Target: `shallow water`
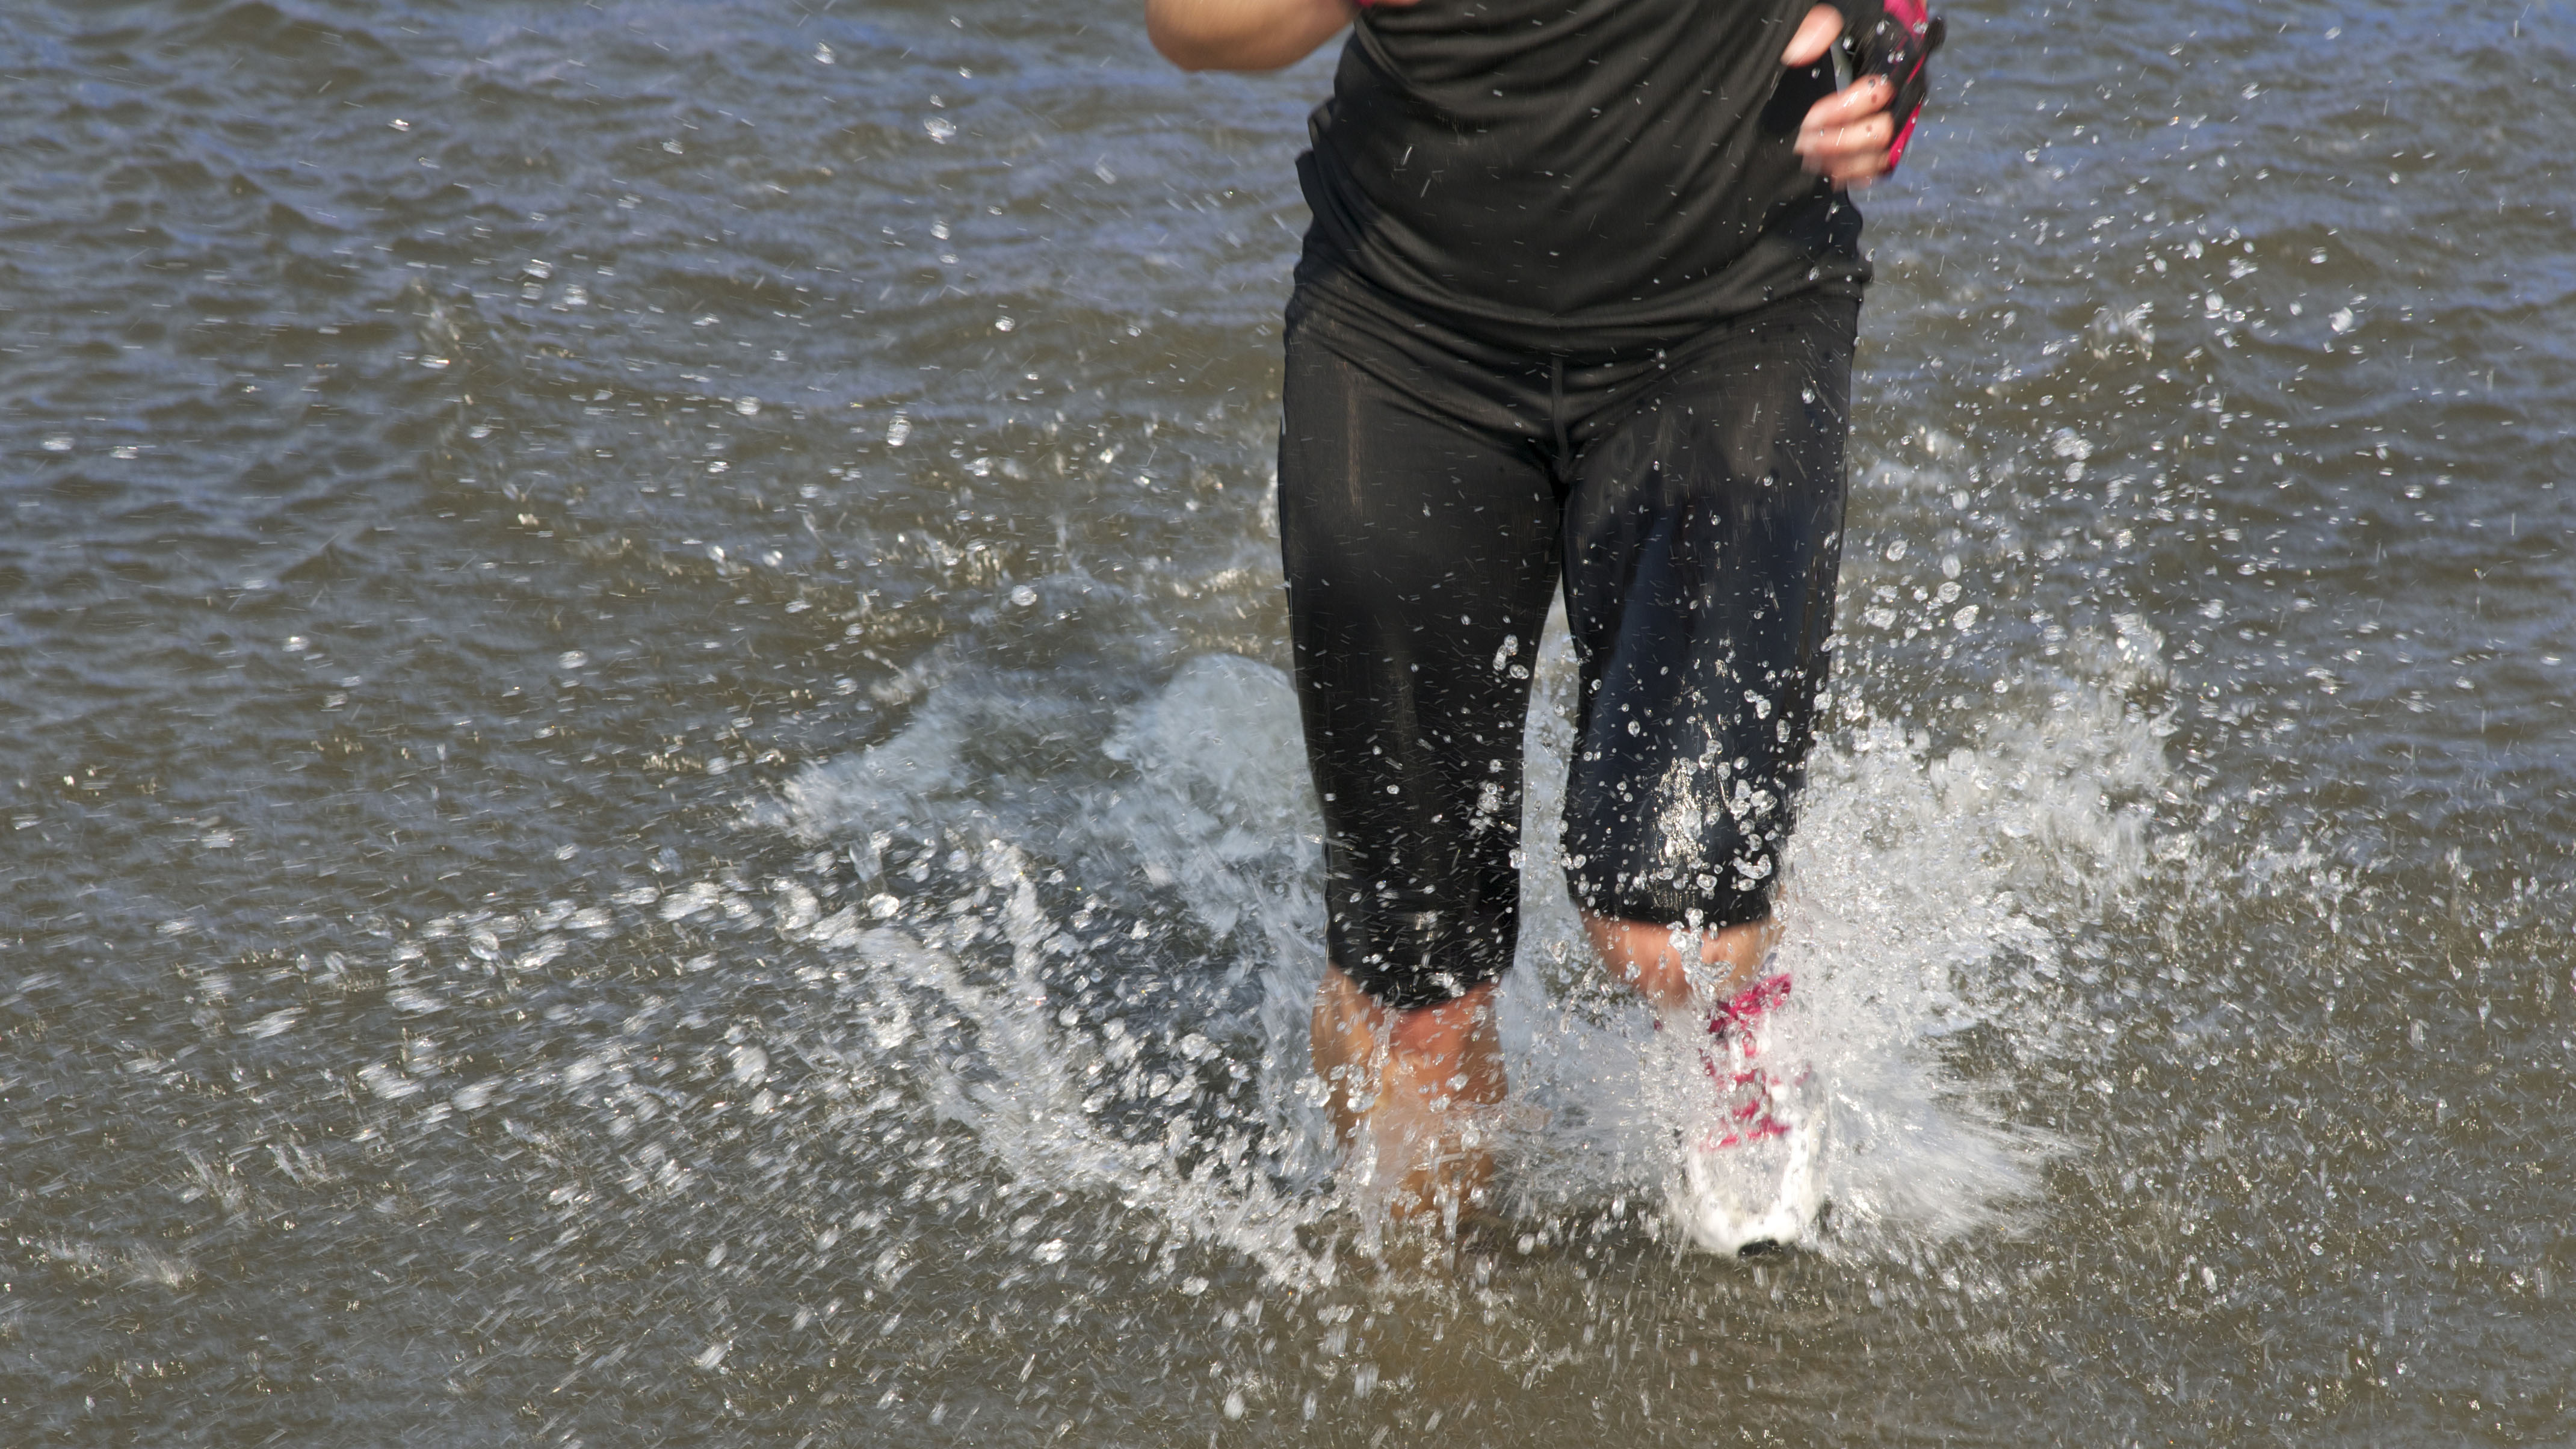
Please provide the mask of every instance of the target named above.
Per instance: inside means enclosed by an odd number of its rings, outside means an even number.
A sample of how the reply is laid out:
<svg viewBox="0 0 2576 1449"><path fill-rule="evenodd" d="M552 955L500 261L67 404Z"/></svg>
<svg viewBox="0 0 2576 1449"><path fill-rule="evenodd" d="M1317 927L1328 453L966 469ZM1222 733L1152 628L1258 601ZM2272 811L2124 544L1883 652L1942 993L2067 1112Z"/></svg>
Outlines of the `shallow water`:
<svg viewBox="0 0 2576 1449"><path fill-rule="evenodd" d="M1961 5L1941 97L1900 179L1873 193L1841 679L1790 881L1791 1044L1817 1065L1837 1133L1832 1230L1818 1251L1740 1263L1683 1253L1659 1217L1669 1135L1644 1025L1584 975L1546 847L1551 771L1533 771L1529 928L1505 1021L1523 1112L1504 1134L1508 1226L1445 1262L1376 1235L1336 1188L1300 1064L1321 928L1269 509L1278 314L1303 213L1289 166L1329 60L1267 78L1181 77L1124 10L1058 19L993 5L163 3L19 6L0 65L0 497L0 1418L8 1443L566 1444L1659 1442L2558 1443L2576 1434L2569 892L2576 809L2564 403L2575 397L2565 9L2188 5L2123 13ZM1532 747L1563 753L1563 642L1542 660Z"/></svg>

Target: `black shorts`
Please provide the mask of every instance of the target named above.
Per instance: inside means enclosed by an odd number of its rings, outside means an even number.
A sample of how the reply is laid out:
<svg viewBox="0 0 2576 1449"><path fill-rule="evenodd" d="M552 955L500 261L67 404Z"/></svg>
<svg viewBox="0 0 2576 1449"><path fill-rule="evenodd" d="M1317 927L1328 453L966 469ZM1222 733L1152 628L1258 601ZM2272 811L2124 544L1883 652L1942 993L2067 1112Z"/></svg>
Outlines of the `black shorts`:
<svg viewBox="0 0 2576 1449"><path fill-rule="evenodd" d="M1633 921L1724 927L1767 917L1824 682L1844 505L1844 449L1857 300L1809 294L1780 301L1659 352L1553 356L1507 350L1393 310L1344 276L1302 284L1289 307L1279 489L1296 677L1309 757L1325 820L1329 958L1380 1002L1405 1009L1444 1001L1501 973L1516 948L1523 728L1540 630L1561 578L1580 670L1579 714L1563 826L1569 885L1585 911Z"/></svg>

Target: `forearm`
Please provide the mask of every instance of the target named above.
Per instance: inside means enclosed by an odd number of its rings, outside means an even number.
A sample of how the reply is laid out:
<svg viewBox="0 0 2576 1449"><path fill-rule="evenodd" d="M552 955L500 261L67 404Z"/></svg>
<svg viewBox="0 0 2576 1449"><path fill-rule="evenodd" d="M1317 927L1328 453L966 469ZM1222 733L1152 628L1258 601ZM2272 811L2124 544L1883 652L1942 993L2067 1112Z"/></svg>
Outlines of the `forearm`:
<svg viewBox="0 0 2576 1449"><path fill-rule="evenodd" d="M1147 0L1148 33L1157 50L1183 69L1256 71L1283 68L1305 57L1349 24L1357 11L1350 0Z"/></svg>

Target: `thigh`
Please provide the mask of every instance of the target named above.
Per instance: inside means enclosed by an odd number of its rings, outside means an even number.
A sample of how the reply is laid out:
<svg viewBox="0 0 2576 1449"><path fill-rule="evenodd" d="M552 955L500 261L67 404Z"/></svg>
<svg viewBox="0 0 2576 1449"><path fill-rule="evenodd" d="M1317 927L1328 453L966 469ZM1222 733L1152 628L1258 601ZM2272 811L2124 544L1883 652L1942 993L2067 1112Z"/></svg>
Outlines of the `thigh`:
<svg viewBox="0 0 2576 1449"><path fill-rule="evenodd" d="M1563 526L1568 610L1585 679L1565 824L1570 881L1586 909L1626 919L1728 925L1766 917L1812 734L1815 697L1824 685L1844 506L1844 445L1856 303L1802 297L1721 329L1676 359L1663 379L1579 433L1575 479Z"/></svg>
<svg viewBox="0 0 2576 1449"><path fill-rule="evenodd" d="M1447 999L1507 966L1516 930L1521 733L1538 636L1555 576L1558 510L1545 465L1524 439L1443 414L1435 400L1455 380L1416 372L1401 389L1385 381L1386 358L1354 359L1369 341L1309 320L1290 329L1279 472L1280 519L1298 694L1325 830L1332 960L1380 1001L1407 1008Z"/></svg>

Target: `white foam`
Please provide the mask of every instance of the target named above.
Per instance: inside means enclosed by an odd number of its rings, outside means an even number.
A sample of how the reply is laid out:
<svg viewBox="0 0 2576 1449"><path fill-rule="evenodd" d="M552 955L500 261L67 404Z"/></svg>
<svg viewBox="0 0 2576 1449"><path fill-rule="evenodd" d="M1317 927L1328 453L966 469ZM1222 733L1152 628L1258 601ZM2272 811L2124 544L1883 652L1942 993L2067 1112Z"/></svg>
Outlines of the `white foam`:
<svg viewBox="0 0 2576 1449"><path fill-rule="evenodd" d="M1149 882L1176 887L1194 914L1220 938L1248 923L1267 948L1238 962L1237 969L1267 969L1310 956L1321 934L1320 820L1310 784L1292 688L1278 669L1239 656L1214 654L1189 661L1151 702L1129 713L1102 752L1134 769L1138 789L1124 791L1110 824Z"/></svg>
<svg viewBox="0 0 2576 1449"><path fill-rule="evenodd" d="M1162 1136L1125 1137L1104 1124L1099 1096L1121 1069L1138 1070L1133 1036L1107 1023L1067 1022L1052 1011L1040 976L1044 958L1062 935L1040 910L1025 858L1005 845L988 854L989 882L1008 893L1003 926L1013 954L1006 981L984 985L950 953L926 947L908 932L827 919L806 937L867 968L854 974L856 995L870 1019L902 1028L875 1038L880 1053L916 1042L910 993L923 993L975 1023L977 1059L971 1071L951 1066L952 1040L910 1055L935 1115L970 1127L995 1165L1026 1189L1099 1192L1152 1211L1186 1236L1219 1244L1257 1263L1274 1282L1329 1282L1333 1265L1301 1250L1295 1232L1313 1213L1295 1183L1282 1187L1267 1125L1255 1120L1202 1137L1186 1112L1174 1111Z"/></svg>

